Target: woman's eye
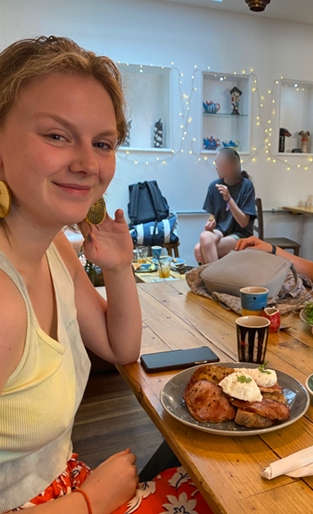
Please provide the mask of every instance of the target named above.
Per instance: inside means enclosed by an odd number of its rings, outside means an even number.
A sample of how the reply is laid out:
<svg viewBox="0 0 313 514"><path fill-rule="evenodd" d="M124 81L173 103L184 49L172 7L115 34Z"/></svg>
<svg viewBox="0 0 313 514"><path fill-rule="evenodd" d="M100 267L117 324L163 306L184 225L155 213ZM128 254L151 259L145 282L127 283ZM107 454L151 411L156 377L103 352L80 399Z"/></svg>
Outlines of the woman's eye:
<svg viewBox="0 0 313 514"><path fill-rule="evenodd" d="M95 147L106 150L106 149L108 150L112 149L112 145L110 143L100 142L96 142L94 145Z"/></svg>
<svg viewBox="0 0 313 514"><path fill-rule="evenodd" d="M56 141L63 141L65 140L64 136L62 136L59 134L52 133L54 134L49 134L48 137L49 138Z"/></svg>

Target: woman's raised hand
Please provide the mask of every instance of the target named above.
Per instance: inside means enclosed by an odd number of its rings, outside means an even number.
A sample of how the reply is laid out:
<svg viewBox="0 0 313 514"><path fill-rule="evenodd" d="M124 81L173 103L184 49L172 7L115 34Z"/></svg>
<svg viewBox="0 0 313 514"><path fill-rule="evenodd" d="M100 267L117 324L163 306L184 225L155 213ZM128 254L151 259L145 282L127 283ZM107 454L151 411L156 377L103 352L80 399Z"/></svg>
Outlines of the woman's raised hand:
<svg viewBox="0 0 313 514"><path fill-rule="evenodd" d="M230 198L230 196L228 188L226 185L218 184L216 184L216 187L221 195L222 195L224 201L228 202Z"/></svg>
<svg viewBox="0 0 313 514"><path fill-rule="evenodd" d="M104 220L101 224L96 226L90 224L85 220L79 224L81 230L85 239L83 246L86 258L98 266L109 271L118 270L129 267L132 261L132 255L133 245L128 226L122 209L118 209L115 213L115 218L113 219L107 214Z"/></svg>

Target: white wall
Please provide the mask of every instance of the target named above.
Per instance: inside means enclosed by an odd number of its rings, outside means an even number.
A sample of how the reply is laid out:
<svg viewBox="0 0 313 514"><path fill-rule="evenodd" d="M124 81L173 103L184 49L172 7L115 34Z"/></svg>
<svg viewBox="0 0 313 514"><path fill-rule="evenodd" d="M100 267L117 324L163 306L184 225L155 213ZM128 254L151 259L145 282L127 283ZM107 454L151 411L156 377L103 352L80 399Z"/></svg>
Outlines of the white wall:
<svg viewBox="0 0 313 514"><path fill-rule="evenodd" d="M213 162L198 161L200 148L197 143L192 145L188 137L182 144L179 112L182 104L181 93L190 95L192 77L196 65L199 70L206 70L209 65L212 70L228 73L254 70L258 80L258 92L253 93L253 116L251 145L257 147L262 146L263 128L256 126L255 117L259 114L258 95L265 95L264 106L261 110L261 117L266 125L272 97L267 91L273 88L273 80L282 77L313 81L313 68L310 64L310 58L313 48L313 30L309 25L272 21L257 15L253 16L226 14L213 10L169 4L154 0L59 0L52 2L45 0L0 0L0 48L4 47L16 39L43 34L67 35L93 51L107 54L117 61L144 64L171 66L171 62L175 63L172 105L173 149L177 152L182 145L183 153L178 153L169 159L165 165L156 162L154 154L125 157L125 153L118 157L116 176L108 192L108 205L110 212L119 206L126 208L128 199L127 185L138 181L156 179L173 209L179 211L201 209L208 183L216 177ZM288 172L284 163L267 161L264 149L260 148L255 155L256 161L252 163L252 157L244 156L244 167L252 176L258 196L262 196L264 209L278 208L287 204L295 204L313 194L313 163L308 166L308 170L293 168ZM266 215L266 235L286 235L303 243L302 254L309 258L313 253L312 221L287 214L277 213ZM204 216L180 216L181 255L193 263L192 248L203 225ZM192 119L187 134L199 142L201 119L201 99L197 91L193 91L189 114ZM201 76L199 71L195 76L194 86L199 89ZM178 86L177 69L183 74L181 91ZM305 157L298 157L291 162L303 164ZM133 164L137 156L139 165ZM194 154L188 153L193 148Z"/></svg>

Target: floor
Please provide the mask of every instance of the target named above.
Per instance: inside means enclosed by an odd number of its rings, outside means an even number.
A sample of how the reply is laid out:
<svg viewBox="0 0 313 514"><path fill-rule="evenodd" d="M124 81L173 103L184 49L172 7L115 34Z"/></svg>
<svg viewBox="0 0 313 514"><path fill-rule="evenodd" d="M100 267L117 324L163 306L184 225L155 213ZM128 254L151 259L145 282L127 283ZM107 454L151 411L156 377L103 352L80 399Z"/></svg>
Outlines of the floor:
<svg viewBox="0 0 313 514"><path fill-rule="evenodd" d="M141 470L163 440L161 435L137 401L132 392L117 371L107 371L91 375L85 393L82 403L76 416L73 432L73 450L79 454L79 458L94 468L111 455L128 447L137 455L137 463L138 471Z"/></svg>

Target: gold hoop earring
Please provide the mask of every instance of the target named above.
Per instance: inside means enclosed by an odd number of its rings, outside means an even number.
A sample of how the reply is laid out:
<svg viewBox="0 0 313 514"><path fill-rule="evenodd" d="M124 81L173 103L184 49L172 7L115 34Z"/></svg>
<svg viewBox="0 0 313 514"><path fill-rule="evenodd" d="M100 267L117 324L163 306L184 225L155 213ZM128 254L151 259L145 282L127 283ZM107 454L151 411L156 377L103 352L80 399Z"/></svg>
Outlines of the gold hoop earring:
<svg viewBox="0 0 313 514"><path fill-rule="evenodd" d="M106 204L102 196L98 201L95 202L89 210L85 218L88 223L93 225L97 225L101 224L104 220L106 215Z"/></svg>
<svg viewBox="0 0 313 514"><path fill-rule="evenodd" d="M8 214L10 210L11 204L11 194L10 190L8 186L4 181L0 180L0 218L5 218Z"/></svg>

